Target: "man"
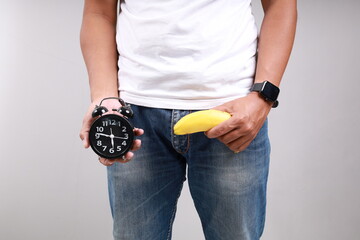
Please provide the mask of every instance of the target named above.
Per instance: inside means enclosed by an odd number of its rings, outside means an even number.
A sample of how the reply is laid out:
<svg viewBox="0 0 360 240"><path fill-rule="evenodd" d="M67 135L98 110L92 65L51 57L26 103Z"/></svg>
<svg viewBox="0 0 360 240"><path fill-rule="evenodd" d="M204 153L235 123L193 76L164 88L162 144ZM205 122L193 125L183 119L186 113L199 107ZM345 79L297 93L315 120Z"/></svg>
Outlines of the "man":
<svg viewBox="0 0 360 240"><path fill-rule="evenodd" d="M91 114L96 104L106 97L121 97L132 106L134 114L135 135L142 137L134 141L132 152L126 153L125 158L132 161L125 164L117 163L124 159L112 160L100 158L100 162L108 167L109 195L114 224L114 239L151 240L171 239L171 231L176 209L176 204L186 175L192 196L201 221L205 237L209 240L258 240L263 232L265 217L266 189L270 149L267 133L267 116L271 108L277 105L277 91L293 45L297 17L296 0L261 0L265 14L259 37L251 11L251 0L205 0L187 1L183 0L155 1L128 0L120 3L121 13L117 12L117 0L85 0L83 23L81 31L81 45L89 76L92 102L84 119L80 135L85 147L89 147L88 132L92 121ZM182 136L173 135L173 126L183 116L193 111L211 108L229 112L233 117L206 132ZM108 109L119 108L120 103L116 100L103 102Z"/></svg>

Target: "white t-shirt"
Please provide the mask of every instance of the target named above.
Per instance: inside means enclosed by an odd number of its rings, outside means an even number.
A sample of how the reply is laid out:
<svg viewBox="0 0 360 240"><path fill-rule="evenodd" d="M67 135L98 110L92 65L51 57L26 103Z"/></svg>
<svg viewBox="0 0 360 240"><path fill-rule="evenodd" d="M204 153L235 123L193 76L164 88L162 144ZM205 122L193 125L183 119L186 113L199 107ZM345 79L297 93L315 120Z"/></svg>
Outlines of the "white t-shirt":
<svg viewBox="0 0 360 240"><path fill-rule="evenodd" d="M149 107L176 109L207 109L237 98L247 95L252 84L255 71L257 43L257 29L251 9L251 0L153 0L149 1L133 0L126 0L121 5L121 13L119 14L116 39L120 56L118 62L119 70L118 74L120 95L126 102Z"/></svg>

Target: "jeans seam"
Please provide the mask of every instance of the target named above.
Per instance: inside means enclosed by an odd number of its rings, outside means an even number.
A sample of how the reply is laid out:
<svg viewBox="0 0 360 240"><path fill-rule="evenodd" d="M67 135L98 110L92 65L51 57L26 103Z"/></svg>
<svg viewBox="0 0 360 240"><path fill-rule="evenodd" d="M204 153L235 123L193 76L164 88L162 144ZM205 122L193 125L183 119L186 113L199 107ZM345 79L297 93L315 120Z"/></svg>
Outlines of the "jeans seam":
<svg viewBox="0 0 360 240"><path fill-rule="evenodd" d="M170 129L171 135L171 144L173 148L177 151L174 145L174 133L173 129L174 123L174 110L172 110L171 119Z"/></svg>
<svg viewBox="0 0 360 240"><path fill-rule="evenodd" d="M177 205L179 198L181 194L181 189L182 191L184 181L182 181L182 183L179 189L177 198L174 205L171 218L169 224L167 238L165 239L170 240L172 230L172 226L175 218L176 208L177 210Z"/></svg>
<svg viewBox="0 0 360 240"><path fill-rule="evenodd" d="M187 153L190 147L190 135L185 136L187 137L187 145L185 151L182 151L175 146L174 143L175 138L173 129L174 123L174 110L172 110L171 123L171 144L175 151L181 154L183 154ZM189 113L193 112L190 109Z"/></svg>

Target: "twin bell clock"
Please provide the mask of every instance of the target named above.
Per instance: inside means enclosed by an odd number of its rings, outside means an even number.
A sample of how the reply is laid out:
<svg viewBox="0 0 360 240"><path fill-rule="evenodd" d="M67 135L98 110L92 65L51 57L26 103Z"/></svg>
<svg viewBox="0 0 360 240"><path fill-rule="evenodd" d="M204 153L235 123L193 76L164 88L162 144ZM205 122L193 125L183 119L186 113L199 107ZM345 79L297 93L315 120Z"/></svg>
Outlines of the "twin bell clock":
<svg viewBox="0 0 360 240"><path fill-rule="evenodd" d="M89 133L89 137L90 145L94 152L101 157L108 159L113 159L122 157L131 149L134 138L134 128L127 118L133 117L133 112L130 106L126 104L121 98L113 97L103 98L98 107L97 104L92 114L92 118L97 118L92 124ZM113 111L118 113L106 113L110 111L106 107L102 106L102 102L109 99L118 99L122 106L118 109L110 109Z"/></svg>

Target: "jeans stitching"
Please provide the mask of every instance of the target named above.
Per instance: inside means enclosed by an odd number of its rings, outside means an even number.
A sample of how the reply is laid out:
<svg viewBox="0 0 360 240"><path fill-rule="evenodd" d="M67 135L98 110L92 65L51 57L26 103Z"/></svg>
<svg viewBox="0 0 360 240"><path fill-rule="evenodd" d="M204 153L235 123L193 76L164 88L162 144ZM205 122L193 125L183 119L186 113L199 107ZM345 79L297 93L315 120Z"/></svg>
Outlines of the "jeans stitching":
<svg viewBox="0 0 360 240"><path fill-rule="evenodd" d="M173 130L175 114L174 110L172 110L171 119L171 123L170 127L171 131L171 143L172 147L176 150L176 149L174 145L174 134Z"/></svg>
<svg viewBox="0 0 360 240"><path fill-rule="evenodd" d="M167 240L170 240L172 229L172 227L175 217L176 210L178 201L181 194L181 192L183 185L184 181L183 181L179 189L177 198L173 208L172 215L172 216L170 220L168 229Z"/></svg>
<svg viewBox="0 0 360 240"><path fill-rule="evenodd" d="M175 146L174 141L175 143L175 138L176 138L174 133L173 130L174 123L175 117L175 111L177 110L172 110L171 123L171 142L172 146L176 152L181 153L179 154L184 154L189 150L190 146L190 139L189 135L186 136L187 140L187 145L185 151L181 151L181 149ZM188 112L191 113L191 111Z"/></svg>

